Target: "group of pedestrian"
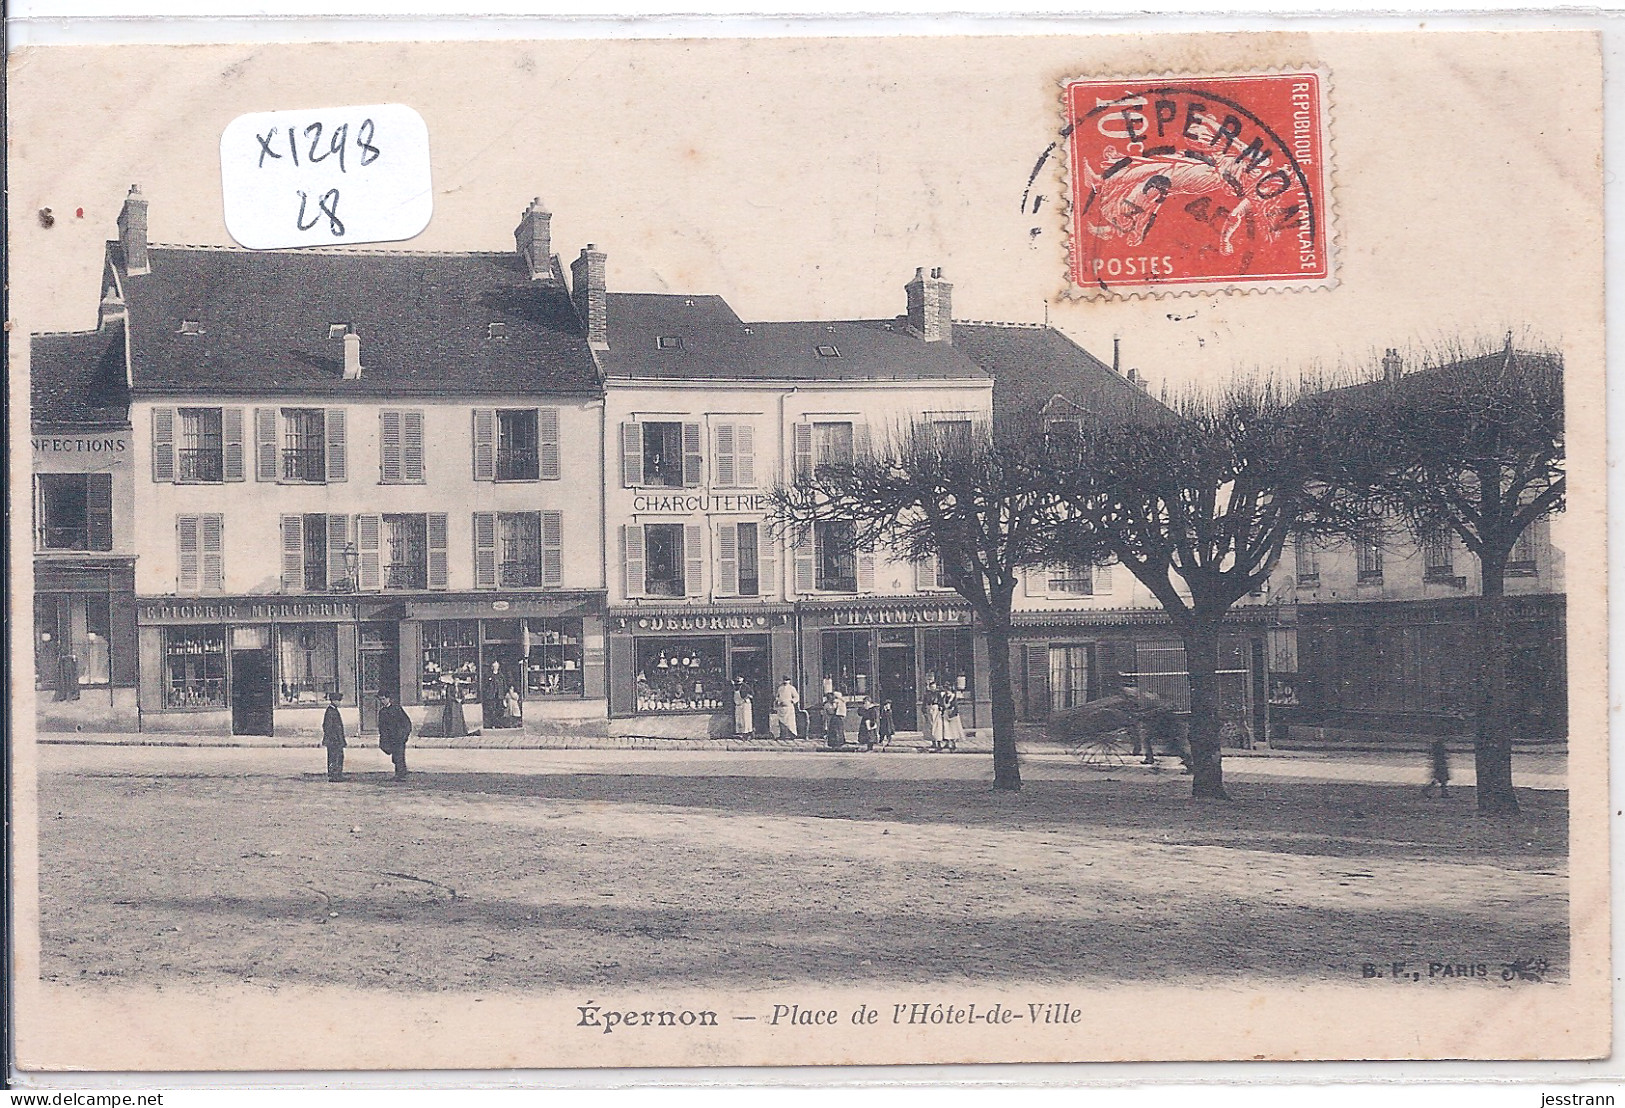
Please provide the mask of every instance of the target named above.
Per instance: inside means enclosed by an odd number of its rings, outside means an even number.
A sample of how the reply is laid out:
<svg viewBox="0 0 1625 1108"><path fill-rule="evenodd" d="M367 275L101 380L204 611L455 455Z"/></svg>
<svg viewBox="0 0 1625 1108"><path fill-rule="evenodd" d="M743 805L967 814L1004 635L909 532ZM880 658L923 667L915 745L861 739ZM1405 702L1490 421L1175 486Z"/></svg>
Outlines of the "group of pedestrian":
<svg viewBox="0 0 1625 1108"><path fill-rule="evenodd" d="M922 728L929 750L933 752L956 752L960 740L964 739L964 729L960 714L960 693L956 688L940 686L933 677L928 682L921 700Z"/></svg>
<svg viewBox="0 0 1625 1108"><path fill-rule="evenodd" d="M409 775L406 759L406 749L412 726L410 718L389 693L381 691L378 695L379 711L377 723L380 749L391 757L395 780L405 780ZM336 782L345 780L344 765L347 744L343 720L338 708L340 695L330 694L322 725L322 745L326 748L328 780Z"/></svg>

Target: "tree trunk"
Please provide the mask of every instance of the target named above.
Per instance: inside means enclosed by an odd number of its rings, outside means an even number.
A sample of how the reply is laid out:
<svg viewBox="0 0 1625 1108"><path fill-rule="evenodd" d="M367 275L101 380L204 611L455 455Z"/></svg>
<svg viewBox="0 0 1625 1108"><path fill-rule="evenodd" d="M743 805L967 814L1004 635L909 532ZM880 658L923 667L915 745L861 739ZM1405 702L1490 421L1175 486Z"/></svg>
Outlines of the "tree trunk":
<svg viewBox="0 0 1625 1108"><path fill-rule="evenodd" d="M1512 723L1508 716L1508 644L1504 592L1505 553L1481 557L1482 594L1479 624L1479 701L1475 740L1476 806L1482 815L1515 815L1519 810L1512 775Z"/></svg>
<svg viewBox="0 0 1625 1108"><path fill-rule="evenodd" d="M1183 631L1190 695L1189 739L1193 779L1192 796L1205 799L1229 799L1223 784L1220 735L1220 705L1218 679L1218 621L1195 616L1192 624Z"/></svg>
<svg viewBox="0 0 1625 1108"><path fill-rule="evenodd" d="M1019 791L1021 787L1018 753L1016 743L1016 711L1010 665L1010 635L1008 619L1002 620L989 620L985 632L989 656L993 727L994 789Z"/></svg>

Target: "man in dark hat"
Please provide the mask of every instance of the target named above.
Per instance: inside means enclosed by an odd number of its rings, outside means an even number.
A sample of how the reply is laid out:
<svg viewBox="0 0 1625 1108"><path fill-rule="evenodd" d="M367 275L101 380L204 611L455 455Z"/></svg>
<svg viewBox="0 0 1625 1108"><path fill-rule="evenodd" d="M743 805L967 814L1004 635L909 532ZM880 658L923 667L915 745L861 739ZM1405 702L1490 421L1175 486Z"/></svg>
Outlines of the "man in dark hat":
<svg viewBox="0 0 1625 1108"><path fill-rule="evenodd" d="M411 726L411 720L389 693L380 692L378 696L380 707L378 721L380 749L389 754L393 762L395 780L405 780L408 775L405 753Z"/></svg>
<svg viewBox="0 0 1625 1108"><path fill-rule="evenodd" d="M323 744L326 748L327 758L327 776L330 781L342 781L344 777L344 764L346 741L343 722L337 706L341 698L339 693L331 693L323 720Z"/></svg>

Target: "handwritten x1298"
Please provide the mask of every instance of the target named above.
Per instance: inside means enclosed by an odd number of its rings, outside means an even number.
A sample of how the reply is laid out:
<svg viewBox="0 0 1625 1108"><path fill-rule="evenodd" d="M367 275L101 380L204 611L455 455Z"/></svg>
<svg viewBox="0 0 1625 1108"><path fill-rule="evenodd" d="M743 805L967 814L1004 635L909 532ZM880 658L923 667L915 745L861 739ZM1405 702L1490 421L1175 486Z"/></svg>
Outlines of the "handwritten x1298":
<svg viewBox="0 0 1625 1108"><path fill-rule="evenodd" d="M234 238L247 247L262 248L397 240L414 236L426 226L432 210L427 128L420 114L402 104L254 114L235 118L222 135L222 169L226 220Z"/></svg>

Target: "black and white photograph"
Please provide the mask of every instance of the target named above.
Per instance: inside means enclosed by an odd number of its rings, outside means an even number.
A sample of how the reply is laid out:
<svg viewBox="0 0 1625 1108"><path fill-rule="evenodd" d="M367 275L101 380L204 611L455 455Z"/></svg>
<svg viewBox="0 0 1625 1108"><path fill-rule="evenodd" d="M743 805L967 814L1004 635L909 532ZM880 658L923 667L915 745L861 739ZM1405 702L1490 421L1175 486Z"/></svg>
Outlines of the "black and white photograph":
<svg viewBox="0 0 1625 1108"><path fill-rule="evenodd" d="M385 1070L1135 1061L1599 1058L1611 1044L1603 458L1602 63L1589 32L660 38L25 48L10 59L10 614L17 1065L23 1071Z"/></svg>

